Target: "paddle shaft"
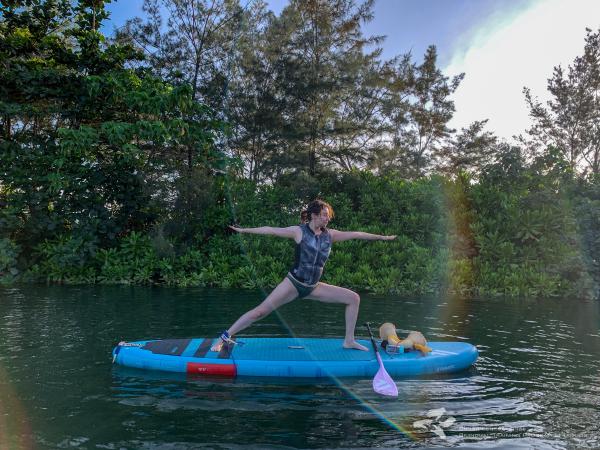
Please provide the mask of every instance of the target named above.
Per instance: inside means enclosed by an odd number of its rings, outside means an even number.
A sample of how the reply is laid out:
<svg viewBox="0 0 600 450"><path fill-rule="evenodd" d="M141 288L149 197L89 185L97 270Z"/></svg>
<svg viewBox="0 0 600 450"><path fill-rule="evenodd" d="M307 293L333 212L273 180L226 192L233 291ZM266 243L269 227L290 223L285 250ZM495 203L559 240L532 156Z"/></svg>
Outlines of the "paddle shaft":
<svg viewBox="0 0 600 450"><path fill-rule="evenodd" d="M366 321L365 326L367 327L372 345L375 352L377 354L379 353L376 342L375 343L374 337L372 333L372 331L370 327L370 323Z"/></svg>

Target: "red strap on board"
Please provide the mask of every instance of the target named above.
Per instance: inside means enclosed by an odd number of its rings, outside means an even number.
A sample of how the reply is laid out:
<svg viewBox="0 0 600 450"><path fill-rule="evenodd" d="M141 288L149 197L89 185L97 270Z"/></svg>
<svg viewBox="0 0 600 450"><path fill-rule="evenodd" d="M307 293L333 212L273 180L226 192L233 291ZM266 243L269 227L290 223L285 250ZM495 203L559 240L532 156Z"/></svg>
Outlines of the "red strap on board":
<svg viewBox="0 0 600 450"><path fill-rule="evenodd" d="M189 362L187 365L187 373L192 374L198 374L211 375L224 376L235 377L237 373L237 369L235 364L215 364L199 363Z"/></svg>

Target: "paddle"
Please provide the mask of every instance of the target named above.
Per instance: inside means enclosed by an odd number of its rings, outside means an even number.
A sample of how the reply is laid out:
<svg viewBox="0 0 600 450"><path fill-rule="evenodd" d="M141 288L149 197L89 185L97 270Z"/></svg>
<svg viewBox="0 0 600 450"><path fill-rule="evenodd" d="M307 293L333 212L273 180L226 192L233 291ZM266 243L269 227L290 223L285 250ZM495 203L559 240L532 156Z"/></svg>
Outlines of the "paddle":
<svg viewBox="0 0 600 450"><path fill-rule="evenodd" d="M382 395L397 397L398 395L398 389L392 378L390 377L385 368L380 355L370 327L370 323L365 323L368 330L373 348L375 352L379 365L379 369L373 380L373 389L378 393Z"/></svg>

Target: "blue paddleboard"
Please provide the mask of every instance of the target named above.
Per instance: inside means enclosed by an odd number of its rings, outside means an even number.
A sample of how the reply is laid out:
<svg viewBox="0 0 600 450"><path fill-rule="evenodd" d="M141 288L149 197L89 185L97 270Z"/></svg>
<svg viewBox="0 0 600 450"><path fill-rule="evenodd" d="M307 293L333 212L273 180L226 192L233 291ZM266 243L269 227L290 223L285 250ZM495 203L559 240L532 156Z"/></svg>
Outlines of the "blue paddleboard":
<svg viewBox="0 0 600 450"><path fill-rule="evenodd" d="M117 364L134 368L208 375L286 377L373 377L379 366L369 340L357 340L368 348L368 352L342 348L343 340L330 338L238 338L239 345L224 345L220 352L213 352L209 349L217 339L204 338L153 340L120 343L113 349L113 361ZM412 351L400 354L388 354L380 348L380 354L387 372L392 376L410 376L456 372L467 368L475 362L478 356L477 348L465 342L427 342L432 351L426 355L418 351Z"/></svg>

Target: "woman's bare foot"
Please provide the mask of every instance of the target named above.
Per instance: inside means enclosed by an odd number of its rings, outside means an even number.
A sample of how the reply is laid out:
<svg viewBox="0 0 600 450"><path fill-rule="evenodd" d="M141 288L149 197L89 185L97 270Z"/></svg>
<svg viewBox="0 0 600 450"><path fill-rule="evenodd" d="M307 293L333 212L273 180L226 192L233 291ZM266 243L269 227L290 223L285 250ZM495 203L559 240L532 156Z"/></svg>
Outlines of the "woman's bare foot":
<svg viewBox="0 0 600 450"><path fill-rule="evenodd" d="M355 349L363 351L368 351L368 348L362 345L355 341L350 342L346 342L346 340L343 345L344 348L351 349Z"/></svg>

